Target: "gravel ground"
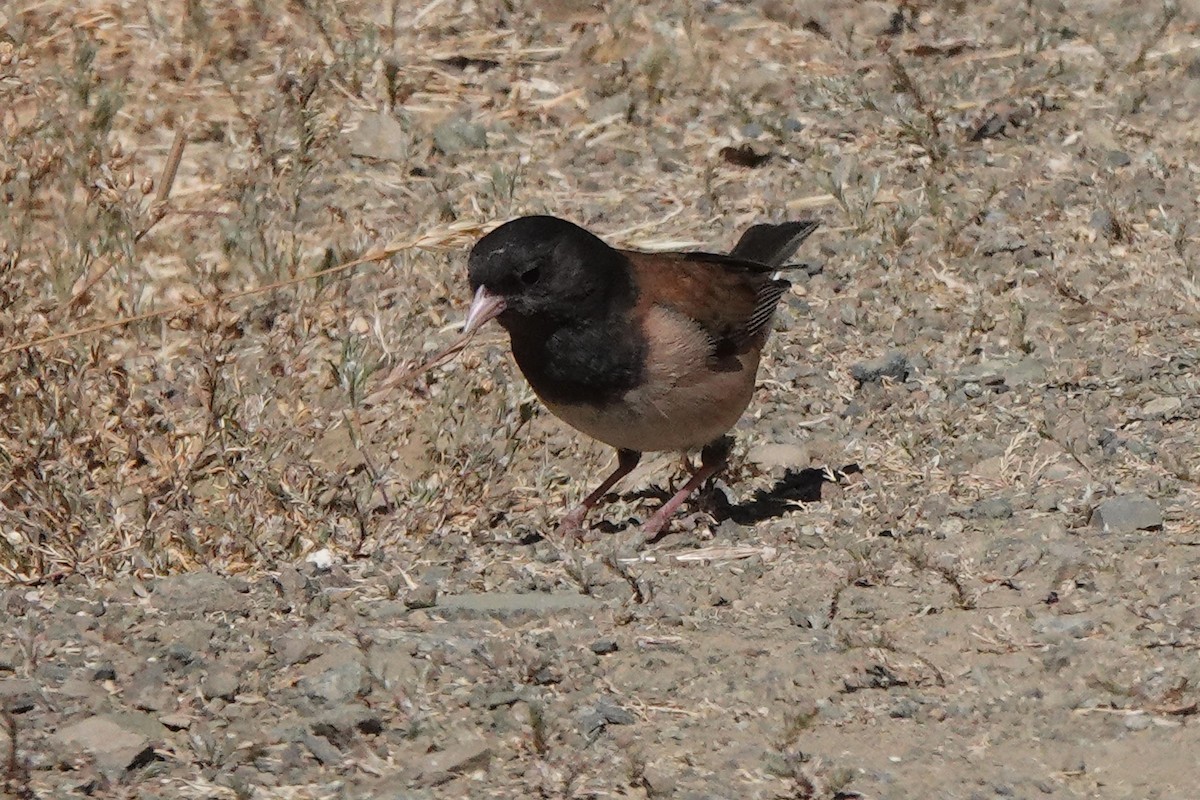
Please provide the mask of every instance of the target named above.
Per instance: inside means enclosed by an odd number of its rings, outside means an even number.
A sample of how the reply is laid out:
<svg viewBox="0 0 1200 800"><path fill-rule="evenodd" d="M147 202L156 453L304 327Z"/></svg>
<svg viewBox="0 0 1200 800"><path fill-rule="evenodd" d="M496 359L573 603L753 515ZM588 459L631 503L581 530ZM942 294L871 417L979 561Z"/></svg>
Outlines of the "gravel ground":
<svg viewBox="0 0 1200 800"><path fill-rule="evenodd" d="M1200 40L1195 6L1111 3L663 3L512 2L496 10L456 1L419 4L236 2L193 4L180 21L133 2L18 2L0 9L0 185L13 212L0 220L0 696L0 783L6 796L160 798L1189 798L1200 778L1200 247L1196 238ZM730 470L655 543L636 552L627 543L680 473L674 456L649 457L595 522L595 541L566 545L543 536L609 467L612 453L566 429L537 406L497 332L415 381L396 378L448 343L466 305L465 250L492 223L535 211L564 215L625 246L726 248L755 220L813 217L823 223L783 304Z"/></svg>

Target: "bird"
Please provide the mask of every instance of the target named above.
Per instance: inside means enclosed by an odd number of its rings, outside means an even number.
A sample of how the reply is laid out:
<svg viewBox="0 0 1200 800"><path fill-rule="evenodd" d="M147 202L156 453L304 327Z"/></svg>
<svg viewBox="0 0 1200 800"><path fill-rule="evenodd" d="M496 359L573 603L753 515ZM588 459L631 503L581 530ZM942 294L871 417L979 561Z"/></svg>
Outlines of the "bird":
<svg viewBox="0 0 1200 800"><path fill-rule="evenodd" d="M473 297L462 331L469 337L494 318L508 333L515 362L536 395L551 413L575 429L617 450L617 466L581 503L562 518L554 533L580 535L587 514L604 499L611 488L635 468L644 452L667 451L700 452L700 463L689 479L640 528L645 541L657 537L689 496L727 465L733 439L727 434L751 402L762 350L768 338L775 308L791 283L776 276L819 223L811 220L755 224L746 230L728 255L705 252L645 252L615 248L580 226L555 216L533 215L510 220L479 239L468 255L468 281Z"/></svg>

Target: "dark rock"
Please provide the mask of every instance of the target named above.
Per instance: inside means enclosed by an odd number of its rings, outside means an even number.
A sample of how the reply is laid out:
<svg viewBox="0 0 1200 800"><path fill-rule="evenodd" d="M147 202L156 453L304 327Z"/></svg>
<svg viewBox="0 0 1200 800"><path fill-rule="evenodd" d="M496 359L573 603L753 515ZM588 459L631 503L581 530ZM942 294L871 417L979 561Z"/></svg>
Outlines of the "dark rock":
<svg viewBox="0 0 1200 800"><path fill-rule="evenodd" d="M437 602L438 592L436 587L431 585L422 585L411 591L404 600L405 606L409 609L420 609L431 608L435 606Z"/></svg>
<svg viewBox="0 0 1200 800"><path fill-rule="evenodd" d="M343 750L350 746L357 734L377 735L383 731L383 722L380 715L364 705L355 703L345 705L323 713L313 723L311 732L326 739L335 746Z"/></svg>
<svg viewBox="0 0 1200 800"><path fill-rule="evenodd" d="M630 712L607 699L600 699L595 705L583 711L580 716L580 730L586 736L591 736L602 730L608 725L628 725L636 722L636 717Z"/></svg>
<svg viewBox="0 0 1200 800"><path fill-rule="evenodd" d="M892 351L877 358L853 365L850 369L850 374L860 385L880 381L885 378L901 381L907 381L912 371L912 367L908 358L905 354L899 351Z"/></svg>
<svg viewBox="0 0 1200 800"><path fill-rule="evenodd" d="M610 639L603 639L593 642L590 646L590 650L595 654L600 655L612 653L618 651L619 647L617 641Z"/></svg>

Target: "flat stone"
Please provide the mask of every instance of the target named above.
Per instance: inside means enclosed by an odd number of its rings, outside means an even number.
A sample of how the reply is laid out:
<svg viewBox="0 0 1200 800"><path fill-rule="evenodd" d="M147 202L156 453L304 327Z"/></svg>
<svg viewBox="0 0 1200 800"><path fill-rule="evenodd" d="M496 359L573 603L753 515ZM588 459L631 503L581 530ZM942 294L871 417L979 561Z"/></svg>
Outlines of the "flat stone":
<svg viewBox="0 0 1200 800"><path fill-rule="evenodd" d="M211 613L241 613L246 611L249 605L247 596L238 592L228 580L216 574L205 572L198 572L174 576L159 581L150 598L151 605L167 614L183 618L200 616Z"/></svg>
<svg viewBox="0 0 1200 800"><path fill-rule="evenodd" d="M1047 614L1032 619L1031 628L1037 634L1049 638L1062 637L1078 639L1089 635L1096 631L1099 627L1098 623L1091 617L1084 615L1065 615Z"/></svg>
<svg viewBox="0 0 1200 800"><path fill-rule="evenodd" d="M299 683L299 688L312 699L332 705L344 704L355 698L365 690L369 677L360 651L347 647L340 647L310 662L303 667L304 676Z"/></svg>
<svg viewBox="0 0 1200 800"><path fill-rule="evenodd" d="M317 640L305 632L284 633L271 641L270 648L283 666L291 666L308 662L318 657L328 649L328 645Z"/></svg>
<svg viewBox="0 0 1200 800"><path fill-rule="evenodd" d="M1013 510L1010 502L1003 498L988 498L975 503L960 512L960 516L966 519L979 520L992 520L1007 519L1013 517Z"/></svg>
<svg viewBox="0 0 1200 800"><path fill-rule="evenodd" d="M803 445L778 443L762 443L752 447L746 455L746 460L764 469L780 467L789 468L807 467L811 461L809 449Z"/></svg>
<svg viewBox="0 0 1200 800"><path fill-rule="evenodd" d="M144 724L137 719L145 715L121 714L96 716L88 718L62 729L55 734L54 741L59 750L65 755L81 750L91 755L100 769L111 778L116 778L125 772L143 765L154 759L154 741L162 738L164 730L160 724L146 716Z"/></svg>
<svg viewBox="0 0 1200 800"><path fill-rule="evenodd" d="M41 694L39 685L34 681L26 679L6 679L0 681L0 709L15 714L25 713L33 709L39 701Z"/></svg>
<svg viewBox="0 0 1200 800"><path fill-rule="evenodd" d="M357 128L346 134L350 153L354 156L385 161L406 161L410 155L410 137L398 120L385 111L364 115Z"/></svg>
<svg viewBox="0 0 1200 800"><path fill-rule="evenodd" d="M487 144L487 133L484 127L461 117L454 117L436 126L433 131L433 137L434 143L438 150L444 154L450 154L468 150L483 149Z"/></svg>
<svg viewBox="0 0 1200 800"><path fill-rule="evenodd" d="M140 669L123 684L122 694L126 702L132 707L146 711L159 712L173 711L177 707L179 698L167 674L166 668L162 662L151 662Z"/></svg>
<svg viewBox="0 0 1200 800"><path fill-rule="evenodd" d="M420 766L412 781L415 785L424 787L440 785L452 780L455 776L486 767L492 756L492 748L481 741L459 744L442 751L431 754L425 763Z"/></svg>
<svg viewBox="0 0 1200 800"><path fill-rule="evenodd" d="M1160 529L1163 525L1163 518L1161 510L1156 502L1142 494L1130 494L1106 500L1094 509L1091 518L1091 525L1106 532L1129 533L1139 530L1147 530Z"/></svg>
<svg viewBox="0 0 1200 800"><path fill-rule="evenodd" d="M367 665L371 675L388 691L395 691L398 687L410 692L416 690L422 681L429 663L414 657L407 647L394 645L382 645L371 648L367 658Z"/></svg>
<svg viewBox="0 0 1200 800"><path fill-rule="evenodd" d="M339 764L344 760L341 752L323 736L306 734L300 739L320 764L327 765Z"/></svg>
<svg viewBox="0 0 1200 800"><path fill-rule="evenodd" d="M1142 409L1142 414L1147 418L1158 418L1171 416L1180 410L1182 406L1182 400L1178 397L1160 397L1146 403Z"/></svg>
<svg viewBox="0 0 1200 800"><path fill-rule="evenodd" d="M603 605L594 597L571 593L521 593L487 592L455 595L443 595L439 600L438 611L446 616L463 617L490 617L508 618L522 616L540 617L562 612L598 610Z"/></svg>

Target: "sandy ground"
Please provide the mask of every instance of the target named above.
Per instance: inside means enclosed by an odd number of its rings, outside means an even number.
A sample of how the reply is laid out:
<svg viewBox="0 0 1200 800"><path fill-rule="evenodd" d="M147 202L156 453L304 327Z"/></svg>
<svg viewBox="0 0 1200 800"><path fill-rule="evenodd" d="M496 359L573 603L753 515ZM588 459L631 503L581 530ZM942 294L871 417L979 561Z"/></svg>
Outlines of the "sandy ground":
<svg viewBox="0 0 1200 800"><path fill-rule="evenodd" d="M1200 780L1200 249L1196 240L1200 50L1196 6L1116 3L669 3L389 3L260 1L168 4L15 0L0 16L0 556L6 587L0 599L0 785L8 797L251 798L1190 798ZM820 219L780 313L729 472L650 547L626 545L682 473L671 454L649 458L595 522L596 541L566 546L545 534L612 464L613 454L550 418L518 375L498 329L415 381L406 370L451 342L467 301L465 251L491 225L524 213L557 213L625 247L723 249L756 220Z"/></svg>

